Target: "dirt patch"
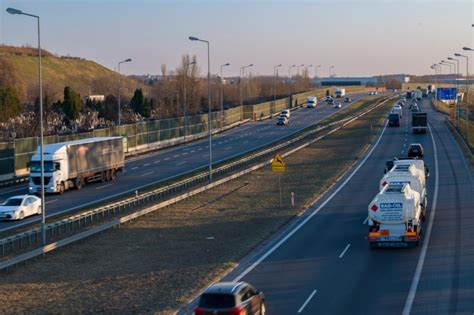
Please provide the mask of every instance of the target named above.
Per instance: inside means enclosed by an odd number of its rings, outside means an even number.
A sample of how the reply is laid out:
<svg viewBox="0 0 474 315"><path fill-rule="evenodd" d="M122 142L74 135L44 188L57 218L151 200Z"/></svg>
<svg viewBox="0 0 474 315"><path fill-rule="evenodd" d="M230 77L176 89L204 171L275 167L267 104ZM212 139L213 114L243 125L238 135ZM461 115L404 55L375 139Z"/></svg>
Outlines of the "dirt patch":
<svg viewBox="0 0 474 315"><path fill-rule="evenodd" d="M267 167L172 206L142 217L135 221L51 254L1 275L0 292L0 313L105 313L109 314L146 313L171 314L210 282L217 279L235 266L237 262L277 231L302 210L308 200L314 198L332 184L337 177L360 156L381 125L381 118L392 105L388 104L330 136L286 158L287 170L282 176L283 207L279 208L278 175ZM291 191L296 192L296 207L291 207Z"/></svg>

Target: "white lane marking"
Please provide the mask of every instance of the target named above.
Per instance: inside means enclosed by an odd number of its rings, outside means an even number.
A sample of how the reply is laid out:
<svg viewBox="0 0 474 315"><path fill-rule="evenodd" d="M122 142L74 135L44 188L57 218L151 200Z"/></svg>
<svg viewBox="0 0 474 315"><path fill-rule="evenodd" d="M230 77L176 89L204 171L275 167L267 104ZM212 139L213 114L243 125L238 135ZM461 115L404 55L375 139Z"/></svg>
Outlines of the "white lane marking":
<svg viewBox="0 0 474 315"><path fill-rule="evenodd" d="M133 167L130 169L134 170L140 168L138 167Z"/></svg>
<svg viewBox="0 0 474 315"><path fill-rule="evenodd" d="M161 160L157 160L153 162L156 164L160 162L160 161Z"/></svg>
<svg viewBox="0 0 474 315"><path fill-rule="evenodd" d="M232 148L233 147L228 147L223 150L228 150Z"/></svg>
<svg viewBox="0 0 474 315"><path fill-rule="evenodd" d="M366 218L363 222L364 226L368 221L368 217L366 217Z"/></svg>
<svg viewBox="0 0 474 315"><path fill-rule="evenodd" d="M196 150L198 150L199 151L203 149L202 147Z"/></svg>
<svg viewBox="0 0 474 315"><path fill-rule="evenodd" d="M248 140L247 140L242 143L244 144L248 143Z"/></svg>
<svg viewBox="0 0 474 315"><path fill-rule="evenodd" d="M166 161L171 159L169 157L164 159Z"/></svg>
<svg viewBox="0 0 474 315"><path fill-rule="evenodd" d="M189 152L184 152L183 155L187 155L188 153Z"/></svg>
<svg viewBox="0 0 474 315"><path fill-rule="evenodd" d="M178 166L186 163L186 161L182 161L184 162L177 163L176 166Z"/></svg>
<svg viewBox="0 0 474 315"><path fill-rule="evenodd" d="M96 190L99 189L101 189L112 185L112 183L109 184L97 187L96 186Z"/></svg>
<svg viewBox="0 0 474 315"><path fill-rule="evenodd" d="M238 282L250 272L254 269L264 260L269 256L292 236L299 230L321 210L328 203L339 193L358 171L365 163L377 146L382 138L385 131L387 127L387 122L385 125L378 139L374 145L361 162L344 181L322 204L302 221L292 230L288 233L279 241L274 245L258 259L233 280L234 282ZM311 204L309 207L313 206L315 204Z"/></svg>
<svg viewBox="0 0 474 315"><path fill-rule="evenodd" d="M260 139L264 136L259 136L258 139Z"/></svg>
<svg viewBox="0 0 474 315"><path fill-rule="evenodd" d="M342 258L349 248L350 248L351 244L349 243L342 252L339 256L340 260Z"/></svg>
<svg viewBox="0 0 474 315"><path fill-rule="evenodd" d="M52 200L45 202L45 204L48 204L53 203L59 200L60 199L56 199Z"/></svg>
<svg viewBox="0 0 474 315"><path fill-rule="evenodd" d="M218 142L218 144L222 144L224 142L220 141L222 142ZM214 143L214 145L215 145L215 144Z"/></svg>
<svg viewBox="0 0 474 315"><path fill-rule="evenodd" d="M6 194L22 190L26 190L28 188L26 185L25 187L11 190L3 192L0 193L0 195Z"/></svg>
<svg viewBox="0 0 474 315"><path fill-rule="evenodd" d="M140 175L143 176L149 175L154 173L154 171L153 171Z"/></svg>
<svg viewBox="0 0 474 315"><path fill-rule="evenodd" d="M150 165L149 163L145 164L142 166L146 167Z"/></svg>
<svg viewBox="0 0 474 315"><path fill-rule="evenodd" d="M179 157L179 155L174 155L173 158Z"/></svg>
<svg viewBox="0 0 474 315"><path fill-rule="evenodd" d="M317 292L317 290L314 290L306 300L303 304L298 311L298 313L301 313L307 305Z"/></svg>
<svg viewBox="0 0 474 315"><path fill-rule="evenodd" d="M191 153L193 153L197 150L192 150Z"/></svg>
<svg viewBox="0 0 474 315"><path fill-rule="evenodd" d="M435 183L431 213L428 225L416 269L409 292L407 298L402 314L405 315L409 315L413 304L421 274L426 256L428 246L430 238L436 210L438 194L439 175L438 174L438 160L437 149L432 130L428 124L428 128L430 133L433 146L434 155L435 159Z"/></svg>

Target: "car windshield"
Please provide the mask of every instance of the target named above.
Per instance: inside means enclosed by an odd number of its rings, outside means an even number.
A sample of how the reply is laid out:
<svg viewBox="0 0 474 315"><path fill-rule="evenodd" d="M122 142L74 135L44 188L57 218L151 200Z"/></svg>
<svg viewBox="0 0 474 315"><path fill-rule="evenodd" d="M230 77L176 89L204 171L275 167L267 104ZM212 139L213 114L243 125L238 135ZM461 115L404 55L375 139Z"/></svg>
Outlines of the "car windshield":
<svg viewBox="0 0 474 315"><path fill-rule="evenodd" d="M235 298L233 295L229 294L203 294L200 298L199 302L199 306L205 308L231 308L235 306Z"/></svg>
<svg viewBox="0 0 474 315"><path fill-rule="evenodd" d="M19 198L10 198L5 201L3 205L6 206L17 206L21 205L23 199Z"/></svg>
<svg viewBox="0 0 474 315"><path fill-rule="evenodd" d="M30 164L30 171L35 173L37 172L41 172L41 165L40 161L31 161ZM55 170L54 163L51 161L44 161L44 172L54 172Z"/></svg>

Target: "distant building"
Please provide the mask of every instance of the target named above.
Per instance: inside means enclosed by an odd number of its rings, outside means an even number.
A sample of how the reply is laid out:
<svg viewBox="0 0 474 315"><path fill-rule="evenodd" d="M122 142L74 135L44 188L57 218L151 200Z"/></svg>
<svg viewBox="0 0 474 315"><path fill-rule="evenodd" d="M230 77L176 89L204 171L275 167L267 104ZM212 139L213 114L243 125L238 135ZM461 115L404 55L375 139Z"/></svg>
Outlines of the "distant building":
<svg viewBox="0 0 474 315"><path fill-rule="evenodd" d="M93 102L103 102L105 100L105 96L103 95L92 95L88 96L85 96L84 99L85 102L89 100Z"/></svg>
<svg viewBox="0 0 474 315"><path fill-rule="evenodd" d="M328 78L320 78L313 80L314 83L323 86L343 86L364 85L373 85L377 84L379 78L375 77L330 77Z"/></svg>

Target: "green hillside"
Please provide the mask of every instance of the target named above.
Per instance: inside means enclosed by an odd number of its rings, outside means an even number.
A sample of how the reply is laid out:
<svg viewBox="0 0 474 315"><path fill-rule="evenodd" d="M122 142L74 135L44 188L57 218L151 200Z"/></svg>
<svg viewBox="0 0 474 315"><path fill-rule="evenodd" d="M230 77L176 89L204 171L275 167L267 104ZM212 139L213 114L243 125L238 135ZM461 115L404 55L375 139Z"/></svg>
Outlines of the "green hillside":
<svg viewBox="0 0 474 315"><path fill-rule="evenodd" d="M92 61L74 57L58 57L48 52L44 51L42 60L43 80L44 89L54 98L58 98L62 97L64 87L68 85L83 96L91 94L116 94L118 85L118 74L115 72L103 66ZM16 47L0 45L0 59L12 64L16 75L19 79L18 85L19 89L24 88L23 101L31 101L37 95L38 69L36 50L26 47ZM130 98L136 88L144 88L144 84L134 79L123 76L121 77L122 95Z"/></svg>

